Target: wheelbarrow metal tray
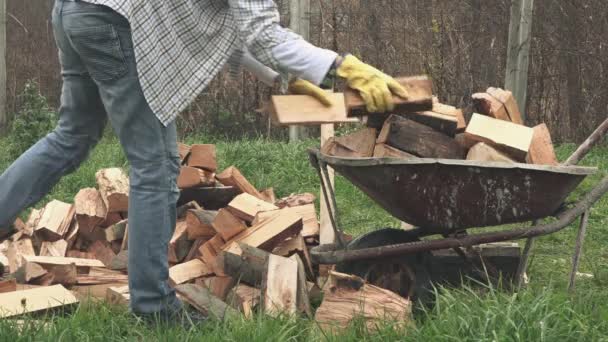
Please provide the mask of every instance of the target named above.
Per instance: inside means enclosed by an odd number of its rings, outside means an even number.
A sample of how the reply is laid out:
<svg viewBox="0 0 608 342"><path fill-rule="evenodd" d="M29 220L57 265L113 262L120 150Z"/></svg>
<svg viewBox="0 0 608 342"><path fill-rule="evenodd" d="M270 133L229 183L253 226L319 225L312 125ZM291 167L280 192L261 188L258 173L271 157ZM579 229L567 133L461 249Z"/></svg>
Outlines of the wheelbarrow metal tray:
<svg viewBox="0 0 608 342"><path fill-rule="evenodd" d="M443 233L475 227L484 227L526 221L548 217L555 213L569 195L587 176L596 172L597 168L570 166L548 166L439 159L343 158L318 154L318 158L326 163L364 192L393 216L408 223L439 233Z"/></svg>

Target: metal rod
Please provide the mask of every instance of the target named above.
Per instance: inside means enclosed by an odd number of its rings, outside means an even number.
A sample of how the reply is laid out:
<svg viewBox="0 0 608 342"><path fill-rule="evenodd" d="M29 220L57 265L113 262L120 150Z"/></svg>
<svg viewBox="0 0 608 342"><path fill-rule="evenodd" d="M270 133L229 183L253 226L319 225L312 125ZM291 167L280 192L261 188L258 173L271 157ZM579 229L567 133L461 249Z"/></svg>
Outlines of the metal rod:
<svg viewBox="0 0 608 342"><path fill-rule="evenodd" d="M357 250L320 252L314 249L310 252L313 262L320 264L334 264L349 261L365 260L410 254L421 252L459 247L467 247L485 243L498 242L530 238L554 233L565 228L585 212L608 191L608 175L592 190L571 209L558 215L556 221L547 224L505 231L483 233L461 237L422 241Z"/></svg>
<svg viewBox="0 0 608 342"><path fill-rule="evenodd" d="M575 165L579 163L589 152L608 132L608 119L606 119L589 137L586 141L581 144L578 148L568 159L563 165Z"/></svg>
<svg viewBox="0 0 608 342"><path fill-rule="evenodd" d="M577 237L572 263L572 270L570 276L569 287L569 291L572 292L575 290L576 276L580 262L580 257L582 253L589 217L589 211L585 211L581 217L580 225Z"/></svg>

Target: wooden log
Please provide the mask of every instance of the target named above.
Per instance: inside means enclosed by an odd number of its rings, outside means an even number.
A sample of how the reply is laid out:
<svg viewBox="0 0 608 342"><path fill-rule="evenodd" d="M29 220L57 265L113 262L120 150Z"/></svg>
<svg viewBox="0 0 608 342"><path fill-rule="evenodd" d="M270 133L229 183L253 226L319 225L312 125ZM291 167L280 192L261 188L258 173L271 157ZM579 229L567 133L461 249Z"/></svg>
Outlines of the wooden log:
<svg viewBox="0 0 608 342"><path fill-rule="evenodd" d="M470 149L467 156L467 160L479 161L490 162L496 162L515 163L515 161L503 153L488 145L482 142L478 143Z"/></svg>
<svg viewBox="0 0 608 342"><path fill-rule="evenodd" d="M338 143L335 137L330 137L326 141L321 148L321 153L326 155L339 157L346 158L362 158L362 156L357 152L351 150Z"/></svg>
<svg viewBox="0 0 608 342"><path fill-rule="evenodd" d="M220 209L212 222L212 227L226 242L247 229L245 222L235 216L227 209Z"/></svg>
<svg viewBox="0 0 608 342"><path fill-rule="evenodd" d="M265 313L272 316L284 315L292 315L296 313L297 307L298 271L298 264L296 260L270 254L268 258L268 263L265 275L263 279L262 292L262 297L263 309Z"/></svg>
<svg viewBox="0 0 608 342"><path fill-rule="evenodd" d="M200 312L214 319L223 320L234 319L238 317L240 313L215 296L205 287L192 284L183 284L175 287L176 292L187 302Z"/></svg>
<svg viewBox="0 0 608 342"><path fill-rule="evenodd" d="M505 90L498 88L491 87L486 90L487 93L495 98L503 104L505 109L508 114L510 121L516 124L525 125L517 102L511 91Z"/></svg>
<svg viewBox="0 0 608 342"><path fill-rule="evenodd" d="M242 244L232 243L218 255L217 263L225 274L234 278L237 283L245 283L258 288L262 283L264 274L265 274L270 253L257 248Z"/></svg>
<svg viewBox="0 0 608 342"><path fill-rule="evenodd" d="M114 305L123 306L128 306L130 302L130 295L128 286L122 286L118 287L111 287L107 288L106 294L105 298L107 303Z"/></svg>
<svg viewBox="0 0 608 342"><path fill-rule="evenodd" d="M315 125L339 123L353 122L357 122L358 118L349 118L347 115L347 110L345 102L345 95L341 93L328 93L332 106L328 107L319 102L316 98L306 95L286 95L272 96L272 105L270 109L270 113L274 121L282 125Z"/></svg>
<svg viewBox="0 0 608 342"><path fill-rule="evenodd" d="M416 156L383 143L379 144L376 144L373 157L376 158L389 158L408 159L417 158Z"/></svg>
<svg viewBox="0 0 608 342"><path fill-rule="evenodd" d="M489 94L485 93L477 93L472 95L473 104L474 110L478 113L489 116L496 119L511 122L511 120L505 107L504 104Z"/></svg>
<svg viewBox="0 0 608 342"><path fill-rule="evenodd" d="M439 111L440 104L434 104L432 110L420 112L416 112L405 115L406 118L430 127L448 136L453 137L456 133L459 124L458 115L455 113L457 108L445 105L440 105L443 106L454 108L454 112L448 112L451 114L447 114L434 111L437 107ZM447 108L442 107L440 108L447 112Z"/></svg>
<svg viewBox="0 0 608 342"><path fill-rule="evenodd" d="M229 204L228 208L235 216L247 222L252 222L258 212L265 211L277 210L279 208L274 205L253 196L247 193L244 193L234 198Z"/></svg>
<svg viewBox="0 0 608 342"><path fill-rule="evenodd" d="M478 143L478 141L468 138L466 134L464 133L460 133L455 136L455 138L456 142L463 147L467 151L471 148Z"/></svg>
<svg viewBox="0 0 608 342"><path fill-rule="evenodd" d="M466 130L467 138L477 141L486 143L506 153L518 161L524 161L529 150L533 138L534 130L524 126L492 118L478 114L473 114L470 122Z"/></svg>
<svg viewBox="0 0 608 342"><path fill-rule="evenodd" d="M283 214L269 219L258 224L246 230L232 239L230 242L236 242L249 245L258 248L269 251L273 249L279 243L284 240L301 232L302 228L302 218L300 215L290 214Z"/></svg>
<svg viewBox="0 0 608 342"><path fill-rule="evenodd" d="M5 318L49 309L79 303L75 296L61 285L53 285L55 286L37 288L0 294L0 318Z"/></svg>
<svg viewBox="0 0 608 342"><path fill-rule="evenodd" d="M264 200L267 202L272 203L276 202L276 196L274 190L274 188L270 187L272 188L268 188L261 191L260 192L263 197L263 201Z"/></svg>
<svg viewBox="0 0 608 342"><path fill-rule="evenodd" d="M215 174L209 171L204 170L188 166L181 166L180 171L177 182L178 188L183 189L210 186L215 186Z"/></svg>
<svg viewBox="0 0 608 342"><path fill-rule="evenodd" d="M377 130L373 128L365 128L356 132L346 135L334 138L335 143L353 152L357 155L361 157L371 157L373 154L377 134Z"/></svg>
<svg viewBox="0 0 608 342"><path fill-rule="evenodd" d="M234 286L236 284L235 280L231 277L225 276L212 276L214 277L201 278L204 285L206 287L211 291L211 293L223 301L226 300L227 296L230 291Z"/></svg>
<svg viewBox="0 0 608 342"><path fill-rule="evenodd" d="M284 208L279 210L267 211L258 213L252 223L254 226L273 217L281 215L298 215L302 217L303 223L302 231L301 233L304 238L318 237L320 232L320 225L317 217L315 203L304 205Z"/></svg>
<svg viewBox="0 0 608 342"><path fill-rule="evenodd" d="M45 241L56 241L62 238L67 232L70 227L72 220L74 217L75 209L73 205L56 200L53 200L46 205L42 211L40 219L35 230L35 234Z"/></svg>
<svg viewBox="0 0 608 342"><path fill-rule="evenodd" d="M190 250L186 257L184 258L183 262L187 262L196 258L200 257L200 256L199 250L203 244L209 240L206 238L201 238L194 241Z"/></svg>
<svg viewBox="0 0 608 342"><path fill-rule="evenodd" d="M194 209L196 210L200 210L203 208L195 201L191 201L187 203L182 205L177 208L177 218L178 220L185 219L187 214L188 210Z"/></svg>
<svg viewBox="0 0 608 342"><path fill-rule="evenodd" d="M75 197L74 201L76 222L77 220L79 228L80 229L85 232L91 232L96 227L106 220L107 212L101 193L97 189L91 188L87 188L79 191Z"/></svg>
<svg viewBox="0 0 608 342"><path fill-rule="evenodd" d="M70 264L68 265L61 265L49 266L47 270L49 275L51 275L51 284L60 284L66 286L71 286L78 283L78 270L75 264Z"/></svg>
<svg viewBox="0 0 608 342"><path fill-rule="evenodd" d="M123 284L128 284L128 279L127 275L121 272L109 270L104 268L91 268L90 273L86 274L79 274L77 278L77 285L91 285L110 284L114 284L118 283Z"/></svg>
<svg viewBox="0 0 608 342"><path fill-rule="evenodd" d="M189 156L190 154L191 146L180 142L178 144L178 154L182 165L186 164Z"/></svg>
<svg viewBox="0 0 608 342"><path fill-rule="evenodd" d="M184 221L178 221L173 235L169 243L168 261L171 263L179 263L186 257L190 250L192 243L188 238L187 223Z"/></svg>
<svg viewBox="0 0 608 342"><path fill-rule="evenodd" d="M219 234L216 234L213 238L203 244L199 250L199 253L201 254L201 258L215 273L215 265L216 265L215 261L219 253L220 253L225 242Z"/></svg>
<svg viewBox="0 0 608 342"><path fill-rule="evenodd" d="M204 276L208 276L212 274L212 272L208 266L205 263L198 259L191 260L191 261L173 266L169 270L169 281L172 286L188 282L197 278Z"/></svg>
<svg viewBox="0 0 608 342"><path fill-rule="evenodd" d="M384 143L401 150L421 157L430 158L464 159L465 155L465 150L453 139L429 127L393 114L386 122L378 138L377 143L380 144Z"/></svg>
<svg viewBox="0 0 608 342"><path fill-rule="evenodd" d="M125 219L126 219L126 216L123 216L123 213L117 212L112 212L107 214L105 220L100 224L99 225L100 228L106 228L116 224Z"/></svg>
<svg viewBox="0 0 608 342"><path fill-rule="evenodd" d="M397 96L393 96L393 101L395 104L395 109L393 113L399 114L430 110L433 102L432 97L432 81L426 76L416 76L412 77L401 77L397 78L398 82L405 87L408 92L408 99L403 99ZM368 112L364 100L356 90L348 88L344 94L345 102L349 112L349 116L363 116L368 115L372 116L377 114Z"/></svg>
<svg viewBox="0 0 608 342"><path fill-rule="evenodd" d="M77 250L70 250L66 253L66 257L70 258L89 259L95 259L95 257L92 253L88 252L85 252Z"/></svg>
<svg viewBox="0 0 608 342"><path fill-rule="evenodd" d="M298 312L305 314L308 318L313 318L313 315L310 300L308 293L307 278L306 273L305 266L302 260L298 254L294 254L289 258L297 262L297 272L298 270L297 278L296 301L296 305Z"/></svg>
<svg viewBox="0 0 608 342"><path fill-rule="evenodd" d="M102 262L105 267L109 267L116 256L110 245L107 241L98 240L93 243L89 247L88 251L94 255L96 259Z"/></svg>
<svg viewBox="0 0 608 342"><path fill-rule="evenodd" d="M323 330L338 332L347 328L356 317L364 320L368 328L373 330L377 328L380 322L394 321L397 325L404 325L411 320L411 302L392 292L366 283L359 277L330 271L329 280L323 301L315 315L315 319Z"/></svg>
<svg viewBox="0 0 608 342"><path fill-rule="evenodd" d="M49 257L29 255L24 255L23 260L27 262L33 262L39 264L44 267L48 266L59 265L65 265L74 264L78 267L105 267L101 261L94 259L69 258L67 257Z"/></svg>
<svg viewBox="0 0 608 342"><path fill-rule="evenodd" d="M248 319L253 317L253 313L255 308L259 305L261 297L261 292L259 289L243 284L238 284L232 289L227 297L227 302L233 307L243 313L244 317Z"/></svg>
<svg viewBox="0 0 608 342"><path fill-rule="evenodd" d="M128 211L128 204L129 182L128 177L121 168L109 168L100 170L96 173L96 177L98 188L108 213L117 212L124 212Z"/></svg>
<svg viewBox="0 0 608 342"><path fill-rule="evenodd" d="M187 163L188 166L203 169L207 171L213 172L217 171L216 151L215 145L207 144L196 144L191 146L190 153Z"/></svg>
<svg viewBox="0 0 608 342"><path fill-rule="evenodd" d="M20 240L12 242L8 247L6 256L7 256L9 263L9 272L12 273L16 272L21 266L24 262L23 261L23 256L35 256L35 251L32 242L31 238L25 238Z"/></svg>
<svg viewBox="0 0 608 342"><path fill-rule="evenodd" d="M49 272L38 264L30 262L26 262L13 274L18 283L23 284L30 283L30 282L47 274Z"/></svg>
<svg viewBox="0 0 608 342"><path fill-rule="evenodd" d="M545 123L533 127L533 137L526 160L528 164L547 165L558 165L559 163L557 159L549 130Z"/></svg>
<svg viewBox="0 0 608 342"><path fill-rule="evenodd" d="M264 196L249 182L235 166L231 166L225 170L221 173L216 176L217 180L218 180L223 184L227 186L232 186L236 188L241 192L251 195L261 200L264 200Z"/></svg>
<svg viewBox="0 0 608 342"><path fill-rule="evenodd" d="M187 212L186 217L186 227L188 239L193 240L201 238L205 238L209 239L216 235L216 231L212 225L213 221L217 217L218 213L217 211L199 210L192 209Z"/></svg>
<svg viewBox="0 0 608 342"><path fill-rule="evenodd" d="M294 237L289 238L282 242L276 247L272 251L273 254L285 257L290 257L296 254L299 255L300 259L302 260L305 267L304 269L306 273L310 279L314 279L314 272L309 252L304 239L300 233Z"/></svg>
<svg viewBox="0 0 608 342"><path fill-rule="evenodd" d="M104 230L105 238L106 241L111 243L111 242L123 240L127 228L128 222L128 220L123 220L109 227Z"/></svg>
<svg viewBox="0 0 608 342"><path fill-rule="evenodd" d="M66 240L61 239L54 242L47 242L49 241L42 242L39 255L43 256L60 257L65 257L68 249L68 244Z"/></svg>
<svg viewBox="0 0 608 342"><path fill-rule="evenodd" d="M108 268L115 271L127 271L128 267L128 251L126 250L120 250L112 260Z"/></svg>
<svg viewBox="0 0 608 342"><path fill-rule="evenodd" d="M17 284L16 279L6 279L8 280L4 280L0 281L0 293L4 293L17 291Z"/></svg>
<svg viewBox="0 0 608 342"><path fill-rule="evenodd" d="M282 198L275 203L276 206L281 209L288 207L295 207L308 205L310 204L314 204L316 197L313 193L303 193L301 194L291 194L290 196Z"/></svg>

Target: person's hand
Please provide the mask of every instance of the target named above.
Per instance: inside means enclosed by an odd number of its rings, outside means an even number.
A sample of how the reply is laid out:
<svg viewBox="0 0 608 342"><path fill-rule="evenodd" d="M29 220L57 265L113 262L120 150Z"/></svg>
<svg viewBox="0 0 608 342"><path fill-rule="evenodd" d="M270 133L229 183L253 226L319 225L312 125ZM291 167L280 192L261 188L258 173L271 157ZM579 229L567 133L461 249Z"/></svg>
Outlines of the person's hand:
<svg viewBox="0 0 608 342"><path fill-rule="evenodd" d="M337 69L337 75L345 79L349 87L359 91L361 96L366 104L368 112L385 112L394 110L394 104L392 95L394 94L406 100L408 96L407 90L394 79L375 68L362 62L353 55L347 55L341 62L340 66Z"/></svg>
<svg viewBox="0 0 608 342"><path fill-rule="evenodd" d="M327 107L331 107L332 103L329 96L327 92L319 87L308 81L301 79L297 79L291 82L288 89L290 93L294 94L303 95L309 95L315 98L320 102Z"/></svg>

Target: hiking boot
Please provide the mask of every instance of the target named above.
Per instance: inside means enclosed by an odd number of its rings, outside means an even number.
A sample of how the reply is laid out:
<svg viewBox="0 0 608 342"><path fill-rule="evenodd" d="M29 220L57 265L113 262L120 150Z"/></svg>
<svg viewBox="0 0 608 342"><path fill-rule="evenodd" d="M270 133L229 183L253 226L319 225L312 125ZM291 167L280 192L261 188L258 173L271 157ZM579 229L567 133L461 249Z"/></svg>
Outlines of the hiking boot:
<svg viewBox="0 0 608 342"><path fill-rule="evenodd" d="M185 330L189 330L204 323L208 320L208 317L190 307L185 307L169 313L165 311L165 312L150 314L136 314L136 317L142 321L145 324L152 326L156 326L160 325L165 326L176 326L184 328Z"/></svg>

